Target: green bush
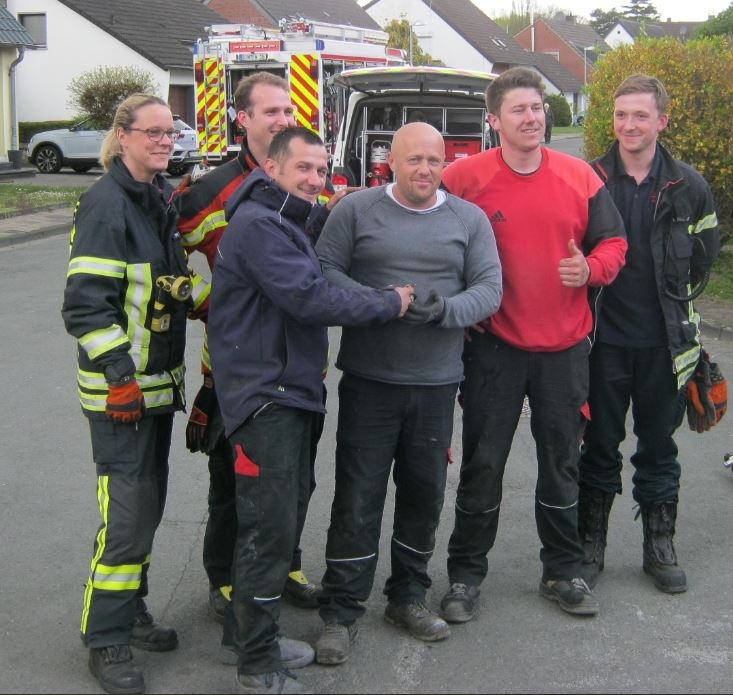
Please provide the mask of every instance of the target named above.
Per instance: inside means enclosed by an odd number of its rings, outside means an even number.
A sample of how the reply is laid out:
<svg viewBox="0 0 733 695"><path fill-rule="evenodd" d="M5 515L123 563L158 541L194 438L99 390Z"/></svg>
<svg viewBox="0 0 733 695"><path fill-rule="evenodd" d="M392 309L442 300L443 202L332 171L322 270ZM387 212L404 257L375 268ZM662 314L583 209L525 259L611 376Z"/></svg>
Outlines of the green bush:
<svg viewBox="0 0 733 695"><path fill-rule="evenodd" d="M156 94L161 90L149 72L135 66L100 66L82 73L70 81L68 89L70 94L69 105L79 112L88 115L106 128L111 125L118 105L126 98L134 93L147 93Z"/></svg>
<svg viewBox="0 0 733 695"><path fill-rule="evenodd" d="M545 99L550 105L552 109L554 117L554 126L560 127L569 126L572 124L572 117L569 104L563 96L558 94L546 94Z"/></svg>
<svg viewBox="0 0 733 695"><path fill-rule="evenodd" d="M673 38L652 39L642 38L632 45L621 46L605 54L597 63L588 89L590 101L585 120L585 155L591 159L602 155L613 142L613 94L622 80L634 73L645 73L658 77L664 84L670 96L669 125L660 135L660 141L677 157L691 164L704 176L712 188L723 237L727 238L733 230L733 149L730 144L731 108L733 101L733 43L729 37L700 38L685 43Z"/></svg>
<svg viewBox="0 0 733 695"><path fill-rule="evenodd" d="M81 119L76 119L72 120L47 121L35 122L18 122L18 134L20 143L28 143L31 137L35 134L43 131L66 128L69 127Z"/></svg>

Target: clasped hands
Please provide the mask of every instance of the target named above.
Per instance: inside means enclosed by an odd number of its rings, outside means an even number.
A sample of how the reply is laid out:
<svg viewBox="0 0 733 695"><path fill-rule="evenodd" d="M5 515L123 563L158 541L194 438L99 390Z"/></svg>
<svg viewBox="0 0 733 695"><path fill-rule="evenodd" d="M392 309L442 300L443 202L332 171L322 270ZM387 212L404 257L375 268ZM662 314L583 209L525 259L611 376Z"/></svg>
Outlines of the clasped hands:
<svg viewBox="0 0 733 695"><path fill-rule="evenodd" d="M445 300L434 290L430 290L429 295L427 300L423 302L417 300L415 293L415 286L410 283L404 286L394 288L400 295L402 302L402 309L399 315L406 323L428 323L440 321L445 311Z"/></svg>

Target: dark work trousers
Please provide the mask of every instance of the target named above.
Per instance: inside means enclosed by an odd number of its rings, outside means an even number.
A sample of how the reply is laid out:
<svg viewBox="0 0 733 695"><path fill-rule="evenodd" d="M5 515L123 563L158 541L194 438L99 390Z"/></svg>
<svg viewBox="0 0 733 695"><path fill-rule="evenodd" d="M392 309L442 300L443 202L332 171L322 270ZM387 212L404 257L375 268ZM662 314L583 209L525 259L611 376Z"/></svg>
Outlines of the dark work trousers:
<svg viewBox="0 0 733 695"><path fill-rule="evenodd" d="M634 467L633 482L633 497L641 506L663 501L678 501L680 465L677 459L678 449L673 439L674 423L678 399L677 379L672 370L672 360L667 347L641 348L627 348L597 342L593 348L590 359L591 388L590 395L591 421L585 433L583 452L580 464L580 483L582 487L595 488L608 492L622 493L622 456L618 448L626 435L626 415L631 401L634 433L637 439L636 452L629 458Z"/></svg>
<svg viewBox="0 0 733 695"><path fill-rule="evenodd" d="M203 545L203 562L211 587L231 586L231 568L236 540L237 526L235 481L233 463L233 454L230 444L222 434L217 440L208 460L209 474L208 516ZM311 456L311 473L308 481L301 481L300 497L303 513L299 518L297 541L289 571L299 571L302 566L302 551L300 547L300 539L304 525L308 504L316 485L315 468L318 442L323 430L325 415L321 413L312 412ZM218 408L211 421L221 417ZM232 643L225 638L224 643Z"/></svg>
<svg viewBox="0 0 733 695"><path fill-rule="evenodd" d="M136 423L117 424L109 420L89 419L93 457L97 474L97 497L101 520L94 542L94 552L84 594L80 637L86 646L97 648L117 644L129 644L136 611L136 597L147 596L147 576L154 536L163 515L167 491L168 463L173 418L172 414L145 416Z"/></svg>
<svg viewBox="0 0 733 695"><path fill-rule="evenodd" d="M435 545L435 535L443 505L447 468L447 452L451 442L456 384L433 386L394 385L344 374L339 385L339 409L336 453L335 492L327 540L326 561L320 615L324 622L351 623L364 614L363 602L370 596L377 564L381 524L390 472L394 461L393 479L396 489L391 555L391 572L384 591L389 601L398 604L423 600L431 582L426 570Z"/></svg>
<svg viewBox="0 0 733 695"><path fill-rule="evenodd" d="M270 403L258 411L233 433L229 439L235 453L236 496L238 531L233 568L233 609L237 627L234 644L239 657L240 673L257 674L281 670L280 650L276 640L280 610L280 598L288 575L297 538L299 518L303 513L300 490L309 484L311 473L311 446L312 412Z"/></svg>
<svg viewBox="0 0 733 695"><path fill-rule="evenodd" d="M455 526L449 542L448 572L450 581L479 586L488 571L487 554L494 545L498 526L504 470L521 413L524 396L528 396L531 410L530 425L536 448L538 471L535 495L535 517L542 548L540 552L544 579L570 579L578 576L583 554L577 531L578 470L579 449L585 420L580 410L587 400L589 341L585 340L568 349L556 352L529 352L512 347L489 334L473 332L463 351L465 378L461 388L463 403L463 455L456 501Z"/></svg>

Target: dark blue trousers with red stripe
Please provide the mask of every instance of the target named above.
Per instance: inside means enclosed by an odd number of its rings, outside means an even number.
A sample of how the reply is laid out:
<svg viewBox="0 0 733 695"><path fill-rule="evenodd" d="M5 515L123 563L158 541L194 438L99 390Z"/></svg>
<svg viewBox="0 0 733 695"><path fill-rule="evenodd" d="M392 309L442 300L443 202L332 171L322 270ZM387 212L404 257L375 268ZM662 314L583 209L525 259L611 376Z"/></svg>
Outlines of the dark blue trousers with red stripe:
<svg viewBox="0 0 733 695"><path fill-rule="evenodd" d="M238 529L233 569L233 606L237 627L234 644L239 656L239 672L245 674L259 674L282 669L279 647L277 641L280 599L290 568L298 533L306 514L309 494L302 494L311 485L311 437L313 413L272 403L260 409L230 436L229 441L235 453L236 498Z"/></svg>

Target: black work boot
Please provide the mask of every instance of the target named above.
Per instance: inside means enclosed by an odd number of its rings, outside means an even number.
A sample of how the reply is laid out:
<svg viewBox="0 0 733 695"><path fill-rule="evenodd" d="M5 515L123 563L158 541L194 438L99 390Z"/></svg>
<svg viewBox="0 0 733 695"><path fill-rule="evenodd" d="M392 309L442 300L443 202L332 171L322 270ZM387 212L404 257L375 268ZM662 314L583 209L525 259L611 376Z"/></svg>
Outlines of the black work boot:
<svg viewBox="0 0 733 695"><path fill-rule="evenodd" d="M615 493L609 493L596 488L580 488L578 516L579 535L584 551L584 556L581 567L581 573L582 577L591 589L595 587L600 573L604 568L604 559L607 542L608 523L611 507L615 497Z"/></svg>
<svg viewBox="0 0 733 695"><path fill-rule="evenodd" d="M322 593L322 589L308 580L306 576L301 570L289 572L283 592L282 597L294 606L307 609L316 609L319 605L319 597Z"/></svg>
<svg viewBox="0 0 733 695"><path fill-rule="evenodd" d="M677 511L677 503L673 501L664 501L645 506L639 506L642 518L644 539L643 548L643 566L644 572L651 576L657 589L667 593L679 593L687 590L686 576L684 571L679 567L673 541Z"/></svg>
<svg viewBox="0 0 733 695"><path fill-rule="evenodd" d="M91 672L98 680L103 689L112 695L123 694L133 694L144 693L145 688L143 675L141 671L134 663L132 653L128 645L111 645L99 648L91 648L89 652L89 667Z"/></svg>
<svg viewBox="0 0 733 695"><path fill-rule="evenodd" d="M136 598L136 614L133 626L130 644L139 649L158 652L174 650L178 645L177 633L173 628L159 625L148 611L144 599Z"/></svg>

